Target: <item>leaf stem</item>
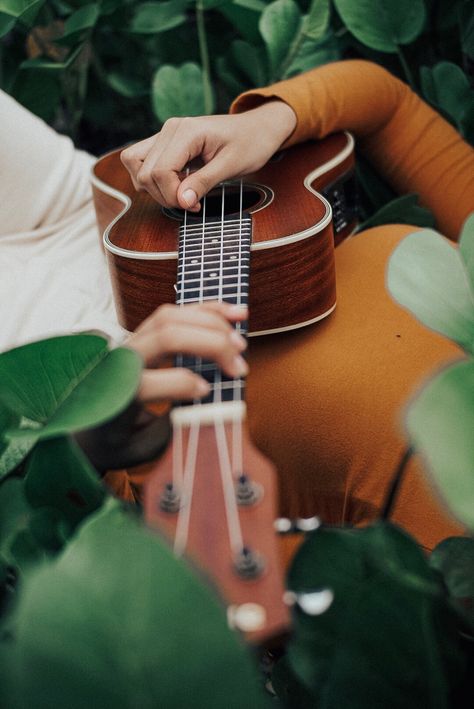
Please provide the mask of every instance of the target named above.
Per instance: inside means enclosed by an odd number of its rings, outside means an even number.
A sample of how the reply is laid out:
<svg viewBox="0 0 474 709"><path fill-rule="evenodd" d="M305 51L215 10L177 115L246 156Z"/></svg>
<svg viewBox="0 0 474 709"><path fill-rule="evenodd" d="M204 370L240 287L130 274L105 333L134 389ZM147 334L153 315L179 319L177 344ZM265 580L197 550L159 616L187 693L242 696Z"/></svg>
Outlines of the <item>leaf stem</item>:
<svg viewBox="0 0 474 709"><path fill-rule="evenodd" d="M412 447L408 446L405 450L395 472L390 484L384 503L381 514L381 520L388 520L392 513L404 476L407 465L414 452Z"/></svg>
<svg viewBox="0 0 474 709"><path fill-rule="evenodd" d="M287 72L298 53L305 38L305 23L303 20L300 30L291 44L289 50L275 75L272 80L272 82L284 79Z"/></svg>
<svg viewBox="0 0 474 709"><path fill-rule="evenodd" d="M213 99L210 75L210 63L205 24L205 19L204 14L205 12L202 0L196 0L196 18L198 37L199 51L203 74L203 89L205 113L209 114L213 112Z"/></svg>
<svg viewBox="0 0 474 709"><path fill-rule="evenodd" d="M400 45L398 45L397 53L407 81L411 88L416 92L416 86L413 74L411 70L404 54Z"/></svg>

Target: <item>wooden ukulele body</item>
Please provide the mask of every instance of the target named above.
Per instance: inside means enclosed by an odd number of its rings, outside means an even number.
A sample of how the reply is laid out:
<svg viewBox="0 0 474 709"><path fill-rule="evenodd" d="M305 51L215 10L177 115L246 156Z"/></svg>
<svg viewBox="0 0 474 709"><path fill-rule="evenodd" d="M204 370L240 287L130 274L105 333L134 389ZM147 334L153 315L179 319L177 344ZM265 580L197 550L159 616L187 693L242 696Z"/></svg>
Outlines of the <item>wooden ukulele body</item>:
<svg viewBox="0 0 474 709"><path fill-rule="evenodd" d="M334 254L333 211L329 203L319 192L327 190L336 200L342 192L341 183L352 174L354 166L353 139L348 133L340 133L319 142L309 142L281 152L258 172L243 178L251 203L246 211L252 214L252 236L249 305L249 334L264 334L292 329L317 321L332 312L336 303ZM147 194L135 192L127 172L120 162L119 150L102 157L95 165L92 180L97 217L107 255L119 318L124 327L131 331L161 304L174 302L177 261L177 235L180 224L179 215L168 214ZM339 220L336 243L346 237L355 228L355 216L351 213L348 219Z"/></svg>

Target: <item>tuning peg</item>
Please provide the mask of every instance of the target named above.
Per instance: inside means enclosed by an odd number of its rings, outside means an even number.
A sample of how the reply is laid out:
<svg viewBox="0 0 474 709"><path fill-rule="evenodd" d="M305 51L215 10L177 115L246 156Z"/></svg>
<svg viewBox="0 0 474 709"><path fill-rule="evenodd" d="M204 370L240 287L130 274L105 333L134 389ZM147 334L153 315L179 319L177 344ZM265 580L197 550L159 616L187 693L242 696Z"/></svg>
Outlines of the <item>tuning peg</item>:
<svg viewBox="0 0 474 709"><path fill-rule="evenodd" d="M238 478L236 485L236 498L238 506L250 506L256 503L262 497L262 490L261 486L251 481L246 474L241 474Z"/></svg>
<svg viewBox="0 0 474 709"><path fill-rule="evenodd" d="M162 494L159 502L159 506L162 511L169 513L175 513L179 511L180 505L180 498L179 494L173 484L174 483L167 483Z"/></svg>
<svg viewBox="0 0 474 709"><path fill-rule="evenodd" d="M247 547L243 547L240 553L236 557L234 564L237 572L243 579L255 579L261 574L265 566L263 558L259 553L251 550Z"/></svg>

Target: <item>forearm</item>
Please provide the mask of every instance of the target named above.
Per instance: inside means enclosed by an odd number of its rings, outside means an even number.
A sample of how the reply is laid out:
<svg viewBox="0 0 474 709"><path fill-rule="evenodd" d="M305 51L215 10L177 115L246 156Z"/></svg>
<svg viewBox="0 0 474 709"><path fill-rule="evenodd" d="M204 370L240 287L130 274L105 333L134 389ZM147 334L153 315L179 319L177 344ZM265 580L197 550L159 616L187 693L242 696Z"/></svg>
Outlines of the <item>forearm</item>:
<svg viewBox="0 0 474 709"><path fill-rule="evenodd" d="M474 208L474 151L444 119L428 106L403 83L378 66L369 62L355 60L329 64L275 85L243 94L232 105L231 112L236 113L255 108L272 99L282 100L292 108L297 118L297 124L286 145L314 138L321 138L333 132L346 129L354 133L361 148L377 169L398 192L418 192L423 203L432 209L436 216L440 230L455 239L465 218Z"/></svg>

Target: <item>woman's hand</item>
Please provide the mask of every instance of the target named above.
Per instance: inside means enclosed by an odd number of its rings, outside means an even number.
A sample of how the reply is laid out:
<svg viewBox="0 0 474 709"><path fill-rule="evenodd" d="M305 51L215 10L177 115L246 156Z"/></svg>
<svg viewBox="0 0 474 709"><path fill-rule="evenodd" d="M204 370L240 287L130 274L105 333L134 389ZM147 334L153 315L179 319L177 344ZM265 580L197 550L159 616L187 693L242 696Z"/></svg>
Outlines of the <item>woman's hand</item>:
<svg viewBox="0 0 474 709"><path fill-rule="evenodd" d="M159 133L124 150L121 154L122 161L129 172L135 188L140 191L146 191L163 206L200 211L199 200L220 181L241 176L255 171L262 167L278 149L295 128L297 116L285 102L275 100L242 114L179 118L174 118L167 120ZM195 158L200 158L205 165L183 178L183 171L188 163Z"/></svg>
<svg viewBox="0 0 474 709"><path fill-rule="evenodd" d="M170 399L175 400L201 398L209 392L209 384L201 377L185 368L158 368L169 356L180 353L192 355L212 360L228 375L233 377L244 376L248 371L247 365L241 354L246 347L246 340L230 325L247 319L247 307L221 302L210 302L205 304L193 304L184 306L164 305L160 307L138 327L135 333L131 335L126 344L143 356L146 367L142 374L138 397L142 402Z"/></svg>

